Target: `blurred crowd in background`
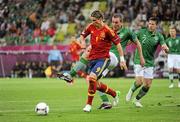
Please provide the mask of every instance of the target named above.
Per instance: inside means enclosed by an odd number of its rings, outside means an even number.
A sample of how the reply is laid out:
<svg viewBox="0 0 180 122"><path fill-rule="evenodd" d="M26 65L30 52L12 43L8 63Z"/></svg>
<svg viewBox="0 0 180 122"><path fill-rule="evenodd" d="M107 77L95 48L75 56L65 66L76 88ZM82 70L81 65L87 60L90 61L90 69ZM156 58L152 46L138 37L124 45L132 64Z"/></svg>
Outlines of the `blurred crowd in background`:
<svg viewBox="0 0 180 122"><path fill-rule="evenodd" d="M178 36L180 33L180 2L177 0L97 0L34 0L0 0L0 46L15 45L23 45L46 44L70 44L73 37L74 38L78 38L80 34L89 21L89 15L93 9L97 9L101 10L105 16L105 22L111 25L111 16L115 13L121 13L124 18L124 26L128 27L134 31L138 31L141 27L146 26L146 20L151 16L158 17L160 21L158 28L158 31L160 31L166 39L169 35L168 28L173 23L176 27ZM134 55L128 54L126 55L130 69L133 64L131 59ZM26 67L33 67L34 62L26 62ZM45 63L40 62L35 63L39 66ZM109 74L117 76L115 71ZM25 72L34 68L26 68ZM12 72L17 69L19 68L13 68ZM38 70L43 69L44 68L38 68ZM12 76L17 74L15 72ZM46 68L49 66L46 64ZM20 64L17 63L15 66Z"/></svg>
<svg viewBox="0 0 180 122"><path fill-rule="evenodd" d="M177 30L180 31L180 2L177 0L101 0L97 1L93 0L40 0L0 0L0 44L4 46L7 45L20 45L42 43L42 44L53 43L64 43L68 39L74 36L78 37L81 32L84 28L86 24L89 19L88 16L92 9L99 9L104 12L105 16L105 21L110 24L112 13L123 13L125 25L136 31L145 25L145 21L151 16L155 16L159 18L161 22L160 23L159 29L166 37L168 34L168 26L173 23L177 25Z"/></svg>

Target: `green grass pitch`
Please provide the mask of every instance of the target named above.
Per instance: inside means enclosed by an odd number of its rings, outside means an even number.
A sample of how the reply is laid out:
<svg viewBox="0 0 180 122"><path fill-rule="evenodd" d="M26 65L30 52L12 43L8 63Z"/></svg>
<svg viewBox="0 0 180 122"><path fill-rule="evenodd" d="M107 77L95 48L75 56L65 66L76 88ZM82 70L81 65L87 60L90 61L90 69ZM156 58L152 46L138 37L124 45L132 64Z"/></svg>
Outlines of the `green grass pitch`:
<svg viewBox="0 0 180 122"><path fill-rule="evenodd" d="M126 103L125 100L125 96L128 90L134 79L122 78L111 78L103 79L101 80L111 87L121 91L120 102L118 106L114 107L110 110L97 110L101 102L97 93L94 99L92 111L88 113L83 112L82 110L85 105L86 100L87 96L87 85L84 79L75 79L75 84L71 85L67 85L64 81L57 79L9 79L3 78L5 79L0 79L0 122L180 122L180 88L176 87L172 89L168 88L169 83L168 79L154 79L152 86L149 92L142 100L143 108L135 108L132 102ZM38 116L34 111L35 105L39 102L46 102L50 108L50 113L46 116ZM109 95L109 97L112 102L112 99ZM177 81L174 82L177 84ZM138 90L135 94L137 94Z"/></svg>

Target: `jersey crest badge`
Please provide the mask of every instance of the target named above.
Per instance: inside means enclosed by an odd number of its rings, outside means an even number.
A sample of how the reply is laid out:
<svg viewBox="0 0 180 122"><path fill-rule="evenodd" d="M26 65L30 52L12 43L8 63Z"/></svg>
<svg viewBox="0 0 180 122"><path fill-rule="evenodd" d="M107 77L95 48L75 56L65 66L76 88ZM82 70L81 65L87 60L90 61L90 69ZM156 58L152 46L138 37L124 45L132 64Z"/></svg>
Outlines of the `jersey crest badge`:
<svg viewBox="0 0 180 122"><path fill-rule="evenodd" d="M120 34L120 38L123 38L124 34Z"/></svg>
<svg viewBox="0 0 180 122"><path fill-rule="evenodd" d="M99 66L96 70L96 72L100 72L101 68Z"/></svg>
<svg viewBox="0 0 180 122"><path fill-rule="evenodd" d="M155 41L158 41L158 37L156 36L154 37Z"/></svg>
<svg viewBox="0 0 180 122"><path fill-rule="evenodd" d="M177 45L179 42L179 40L177 39L175 41Z"/></svg>

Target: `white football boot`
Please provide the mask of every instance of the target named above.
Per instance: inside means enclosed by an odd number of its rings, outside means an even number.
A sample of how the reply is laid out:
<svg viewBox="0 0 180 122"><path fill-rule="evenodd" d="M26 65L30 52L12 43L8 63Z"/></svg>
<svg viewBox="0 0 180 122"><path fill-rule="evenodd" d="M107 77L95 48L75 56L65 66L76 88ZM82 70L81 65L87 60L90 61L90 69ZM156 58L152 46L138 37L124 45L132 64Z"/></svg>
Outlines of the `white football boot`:
<svg viewBox="0 0 180 122"><path fill-rule="evenodd" d="M119 102L120 92L121 91L116 91L116 96L113 101L113 106L117 106Z"/></svg>
<svg viewBox="0 0 180 122"><path fill-rule="evenodd" d="M73 79L71 75L69 73L65 72L66 73L61 74L63 73L57 73L57 75L59 78L64 80L68 83L73 83Z"/></svg>
<svg viewBox="0 0 180 122"><path fill-rule="evenodd" d="M169 86L169 88L173 88L174 86L174 84L172 82Z"/></svg>
<svg viewBox="0 0 180 122"><path fill-rule="evenodd" d="M138 100L135 98L134 97L133 103L136 107L141 108L144 106L140 103L140 100Z"/></svg>
<svg viewBox="0 0 180 122"><path fill-rule="evenodd" d="M83 109L84 112L90 112L91 110L91 105L87 104Z"/></svg>
<svg viewBox="0 0 180 122"><path fill-rule="evenodd" d="M128 103L131 99L133 94L133 91L130 89L132 88L130 88L126 96L126 100Z"/></svg>

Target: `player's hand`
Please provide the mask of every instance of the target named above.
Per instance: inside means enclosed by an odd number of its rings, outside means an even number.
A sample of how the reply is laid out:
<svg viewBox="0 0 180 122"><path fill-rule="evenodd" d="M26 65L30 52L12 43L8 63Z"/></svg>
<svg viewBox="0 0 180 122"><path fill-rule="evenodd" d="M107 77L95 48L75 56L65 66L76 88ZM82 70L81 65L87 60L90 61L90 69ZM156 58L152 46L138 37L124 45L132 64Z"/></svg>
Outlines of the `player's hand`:
<svg viewBox="0 0 180 122"><path fill-rule="evenodd" d="M122 71L123 69L126 70L128 69L126 65L126 62L125 61L121 61L120 63L120 67Z"/></svg>
<svg viewBox="0 0 180 122"><path fill-rule="evenodd" d="M143 68L145 64L145 62L144 57L142 55L140 58L140 63Z"/></svg>
<svg viewBox="0 0 180 122"><path fill-rule="evenodd" d="M162 50L166 53L170 52L169 51L169 49L167 45L165 44L161 46Z"/></svg>
<svg viewBox="0 0 180 122"><path fill-rule="evenodd" d="M87 48L86 47L86 43L83 41L82 40L81 47L83 49Z"/></svg>

